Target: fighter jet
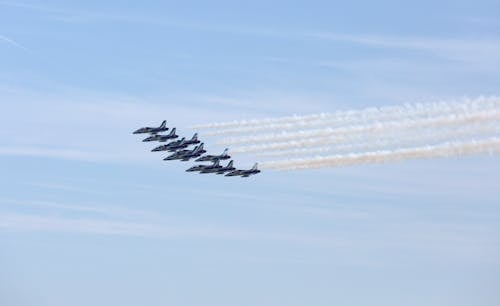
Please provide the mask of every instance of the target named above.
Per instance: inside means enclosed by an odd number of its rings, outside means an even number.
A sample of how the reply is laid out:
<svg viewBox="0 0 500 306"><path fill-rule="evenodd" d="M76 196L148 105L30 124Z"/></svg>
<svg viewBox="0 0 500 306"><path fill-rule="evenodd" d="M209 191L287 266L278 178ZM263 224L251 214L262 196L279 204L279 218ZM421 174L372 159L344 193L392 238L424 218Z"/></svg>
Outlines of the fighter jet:
<svg viewBox="0 0 500 306"><path fill-rule="evenodd" d="M174 133L176 133L176 128L173 128L169 134L165 135L155 134L146 138L141 141L145 142L154 141L165 142L168 140L178 138L178 135Z"/></svg>
<svg viewBox="0 0 500 306"><path fill-rule="evenodd" d="M226 166L221 168L217 170L216 174L219 175L223 174L227 172L231 172L231 171L235 170L235 167L233 167L233 160L231 160Z"/></svg>
<svg viewBox="0 0 500 306"><path fill-rule="evenodd" d="M197 133L196 132L190 140L186 140L183 142L177 144L173 143L172 142L172 146L169 149L169 151L175 151L179 149L183 149L189 146L189 145L196 144L200 143L200 142L197 137Z"/></svg>
<svg viewBox="0 0 500 306"><path fill-rule="evenodd" d="M178 159L182 161L187 161L193 157L197 157L206 152L207 151L203 149L203 143L198 146L197 146L192 150L179 150L163 159L166 160L173 160Z"/></svg>
<svg viewBox="0 0 500 306"><path fill-rule="evenodd" d="M185 171L187 172L200 171L200 172L205 170L206 169L210 169L215 166L216 167L220 167L218 160L211 165L197 165L193 166L186 170Z"/></svg>
<svg viewBox="0 0 500 306"><path fill-rule="evenodd" d="M218 155L207 155L196 159L197 162L208 161L212 161L229 159L231 156L227 154L228 150L227 147L223 152L222 154Z"/></svg>
<svg viewBox="0 0 500 306"><path fill-rule="evenodd" d="M204 169L205 167L209 167L211 165L196 165L191 167L184 171L189 172L200 171Z"/></svg>
<svg viewBox="0 0 500 306"><path fill-rule="evenodd" d="M255 163L253 167L251 169L247 170L235 170L224 175L227 176L234 176L249 177L250 175L254 175L260 173L261 171L257 169L258 163Z"/></svg>
<svg viewBox="0 0 500 306"><path fill-rule="evenodd" d="M144 127L137 130L132 133L134 134L138 134L145 133L156 134L160 132L166 131L170 128L166 127L166 120L164 120L159 127Z"/></svg>
<svg viewBox="0 0 500 306"><path fill-rule="evenodd" d="M200 156L205 153L206 153L206 150L203 149L203 143L200 144L200 145L196 147L192 150L182 155L181 159L179 160L184 161L188 161L192 158L195 158Z"/></svg>
<svg viewBox="0 0 500 306"><path fill-rule="evenodd" d="M198 139L198 135L199 134L195 133L190 140L186 141L185 144L188 145L197 144L201 142Z"/></svg>
<svg viewBox="0 0 500 306"><path fill-rule="evenodd" d="M163 151L169 151L173 152L177 150L172 150L172 148L176 147L179 145L184 144L185 140L186 141L184 137L179 140L173 141L167 144L161 145L151 150L152 152ZM181 147L183 148L187 147L187 144L185 147Z"/></svg>
<svg viewBox="0 0 500 306"><path fill-rule="evenodd" d="M212 165L207 166L202 169L199 173L203 174L210 173L214 173L223 168L219 163L221 162L219 160L215 160Z"/></svg>

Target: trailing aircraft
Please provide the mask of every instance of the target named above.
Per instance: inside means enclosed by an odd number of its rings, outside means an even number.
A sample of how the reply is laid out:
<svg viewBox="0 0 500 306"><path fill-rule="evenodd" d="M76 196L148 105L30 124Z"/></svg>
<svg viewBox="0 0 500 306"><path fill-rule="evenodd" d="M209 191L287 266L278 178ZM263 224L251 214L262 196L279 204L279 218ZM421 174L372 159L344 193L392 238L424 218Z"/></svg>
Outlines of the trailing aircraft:
<svg viewBox="0 0 500 306"><path fill-rule="evenodd" d="M210 161L223 160L231 158L230 154L229 156L228 153L228 149L226 148L221 155L208 155L201 157L195 160L198 162L206 161Z"/></svg>
<svg viewBox="0 0 500 306"><path fill-rule="evenodd" d="M235 170L224 175L227 176L234 176L249 177L250 175L254 175L260 173L261 171L257 169L258 163L255 163L253 167L251 169L247 170Z"/></svg>
<svg viewBox="0 0 500 306"><path fill-rule="evenodd" d="M142 140L143 142L154 141L165 142L168 140L178 138L178 136L176 133L176 128L173 128L169 134L165 135L156 134L148 137Z"/></svg>
<svg viewBox="0 0 500 306"><path fill-rule="evenodd" d="M187 161L192 158L197 157L206 152L207 151L203 149L203 143L200 144L200 145L191 150L179 150L163 159L166 160L173 160L178 159L182 161Z"/></svg>
<svg viewBox="0 0 500 306"><path fill-rule="evenodd" d="M144 133L157 134L157 133L166 131L170 128L166 127L166 120L164 120L159 127L144 127L137 130L132 133L135 134L139 134Z"/></svg>

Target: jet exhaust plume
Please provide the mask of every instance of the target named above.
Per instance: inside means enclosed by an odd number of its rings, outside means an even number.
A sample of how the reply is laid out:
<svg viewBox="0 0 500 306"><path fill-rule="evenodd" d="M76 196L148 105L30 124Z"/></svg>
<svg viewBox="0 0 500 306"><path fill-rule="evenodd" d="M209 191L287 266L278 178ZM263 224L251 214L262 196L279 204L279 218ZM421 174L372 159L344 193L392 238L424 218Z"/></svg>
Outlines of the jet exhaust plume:
<svg viewBox="0 0 500 306"><path fill-rule="evenodd" d="M222 139L219 144L229 145L242 144L265 143L310 138L329 138L337 136L347 137L348 135L364 133L381 133L385 130L390 129L395 130L421 128L439 128L448 125L462 125L473 124L477 122L484 122L490 120L496 121L500 120L500 105L498 111L483 111L475 113L463 114L454 114L429 118L415 119L405 119L385 122L379 121L362 125L354 125L335 128L330 128L307 130L302 130L295 132L275 134L267 134L235 138Z"/></svg>
<svg viewBox="0 0 500 306"><path fill-rule="evenodd" d="M258 132L281 131L302 129L309 128L334 127L358 123L366 123L371 121L394 120L403 117L409 119L436 116L444 114L463 114L474 112L500 108L500 97L480 97L473 99L465 99L455 102L447 102L427 103L407 104L400 106L389 106L374 108L367 108L360 110L351 110L317 114L302 116L294 116L275 118L269 118L257 120L249 120L215 123L195 126L194 128L213 129L205 134L208 135L243 134Z"/></svg>
<svg viewBox="0 0 500 306"><path fill-rule="evenodd" d="M459 101L451 102L425 103L341 111L309 115L214 123L196 126L208 130L207 134L225 137L217 140L218 144L230 145L232 153L253 154L259 156L262 167L270 169L281 169L286 170L344 166L371 163L381 163L411 159L433 158L483 153L487 152L496 153L500 150L500 97L480 97L473 99L463 99Z"/></svg>
<svg viewBox="0 0 500 306"><path fill-rule="evenodd" d="M461 142L448 142L432 146L427 146L389 150L383 150L368 152L333 155L329 156L321 156L310 158L294 159L261 163L261 167L269 169L290 170L348 166L352 165L381 163L399 161L411 159L420 159L437 158L466 155L471 154L490 153L491 154L500 152L500 138L494 137L491 138Z"/></svg>
<svg viewBox="0 0 500 306"><path fill-rule="evenodd" d="M419 130L412 132L403 133L399 132L381 136L372 139L364 135L343 143L332 145L328 145L328 143L318 144L314 146L291 149L271 150L260 150L256 155L264 157L282 157L299 156L317 154L333 154L355 152L376 150L380 150L388 147L392 148L397 147L407 147L445 142L454 139L474 139L500 135L500 125L495 122L486 124L483 123L472 126L458 127L453 127L437 131L430 130L426 131ZM234 152L244 151L246 149L242 148Z"/></svg>

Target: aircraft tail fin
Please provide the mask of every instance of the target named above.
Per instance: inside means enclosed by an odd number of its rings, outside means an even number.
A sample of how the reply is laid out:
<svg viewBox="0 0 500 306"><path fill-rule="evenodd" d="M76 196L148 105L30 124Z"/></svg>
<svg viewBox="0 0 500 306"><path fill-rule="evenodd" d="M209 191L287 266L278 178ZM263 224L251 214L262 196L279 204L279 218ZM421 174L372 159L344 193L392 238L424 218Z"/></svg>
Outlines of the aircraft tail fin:
<svg viewBox="0 0 500 306"><path fill-rule="evenodd" d="M228 150L230 149L226 148L226 150L225 148L222 154L222 156L226 156L228 154Z"/></svg>
<svg viewBox="0 0 500 306"><path fill-rule="evenodd" d="M203 150L204 143L202 143L194 149L196 150L194 151L198 152L202 150Z"/></svg>
<svg viewBox="0 0 500 306"><path fill-rule="evenodd" d="M252 166L252 170L257 170L258 166L258 163L255 163L253 167Z"/></svg>
<svg viewBox="0 0 500 306"><path fill-rule="evenodd" d="M171 136L175 135L176 131L176 128L175 127L171 130L170 135Z"/></svg>
<svg viewBox="0 0 500 306"><path fill-rule="evenodd" d="M192 137L191 141L192 140L194 141L198 140L198 133L195 133Z"/></svg>
<svg viewBox="0 0 500 306"><path fill-rule="evenodd" d="M217 161L214 161L213 166L219 166L220 165L220 161L219 160L215 160Z"/></svg>
<svg viewBox="0 0 500 306"><path fill-rule="evenodd" d="M231 160L227 165L227 166L225 167L230 168L233 166L233 160Z"/></svg>
<svg viewBox="0 0 500 306"><path fill-rule="evenodd" d="M163 120L160 126L160 128L165 128L166 126L166 120Z"/></svg>

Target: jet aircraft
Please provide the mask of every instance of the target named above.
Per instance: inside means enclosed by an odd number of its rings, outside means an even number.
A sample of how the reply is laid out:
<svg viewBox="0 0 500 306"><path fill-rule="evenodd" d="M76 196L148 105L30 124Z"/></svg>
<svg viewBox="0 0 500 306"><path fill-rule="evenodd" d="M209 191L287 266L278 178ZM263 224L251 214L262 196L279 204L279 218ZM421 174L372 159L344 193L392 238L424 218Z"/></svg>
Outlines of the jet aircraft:
<svg viewBox="0 0 500 306"><path fill-rule="evenodd" d="M210 169L214 167L220 167L218 160L211 165L197 165L193 166L186 170L184 171L188 172L201 171L199 172L206 170L206 169Z"/></svg>
<svg viewBox="0 0 500 306"><path fill-rule="evenodd" d="M132 133L134 134L138 134L145 133L156 134L160 132L166 131L170 128L166 127L166 120L164 120L159 127L144 127L137 130Z"/></svg>
<svg viewBox="0 0 500 306"><path fill-rule="evenodd" d="M175 150L170 149L182 144L186 141L185 138L186 137L184 137L179 140L173 141L169 143L162 145L159 146L151 150L152 152L163 151L169 151L174 152Z"/></svg>
<svg viewBox="0 0 500 306"><path fill-rule="evenodd" d="M204 169L205 167L209 167L211 165L196 165L191 167L184 171L189 172L200 171Z"/></svg>
<svg viewBox="0 0 500 306"><path fill-rule="evenodd" d="M221 168L217 170L216 174L221 175L219 174L223 174L227 172L231 172L231 171L235 170L235 167L233 167L233 160L231 160L226 166Z"/></svg>
<svg viewBox="0 0 500 306"><path fill-rule="evenodd" d="M200 145L191 150L179 150L163 159L166 160L173 160L178 159L182 161L187 161L192 158L197 157L201 155L207 151L203 149L203 143L200 144Z"/></svg>
<svg viewBox="0 0 500 306"><path fill-rule="evenodd" d="M207 166L202 169L199 173L203 174L210 173L214 173L224 167L220 165L220 161L219 160L215 160L212 165Z"/></svg>
<svg viewBox="0 0 500 306"><path fill-rule="evenodd" d="M228 155L228 149L226 148L221 155L206 155L195 160L198 162L207 161L211 161L213 162L217 160L223 160L231 158L231 157L232 156Z"/></svg>
<svg viewBox="0 0 500 306"><path fill-rule="evenodd" d="M154 141L165 142L168 140L178 138L178 135L174 133L176 133L176 128L173 128L169 134L165 135L155 134L146 138L141 141L145 142Z"/></svg>
<svg viewBox="0 0 500 306"><path fill-rule="evenodd" d="M174 152L180 149L183 149L188 147L189 145L196 144L200 143L200 142L197 137L197 133L196 132L190 140L185 140L185 138L183 138L179 140L171 142L165 145L160 146L152 150L153 151L165 151Z"/></svg>
<svg viewBox="0 0 500 306"><path fill-rule="evenodd" d="M169 147L169 151L175 151L179 149L183 149L189 146L189 145L196 144L200 143L200 142L197 137L198 137L196 132L190 140L185 140L184 142L176 143L171 143L173 144Z"/></svg>
<svg viewBox="0 0 500 306"><path fill-rule="evenodd" d="M206 150L203 149L203 143L200 144L200 145L196 147L192 150L182 155L181 161L188 161L192 158L195 158L200 156L205 153L206 153Z"/></svg>
<svg viewBox="0 0 500 306"><path fill-rule="evenodd" d="M249 177L250 175L254 175L260 173L261 171L257 169L258 163L255 163L253 167L251 169L247 170L235 170L224 175L227 176L234 176Z"/></svg>

